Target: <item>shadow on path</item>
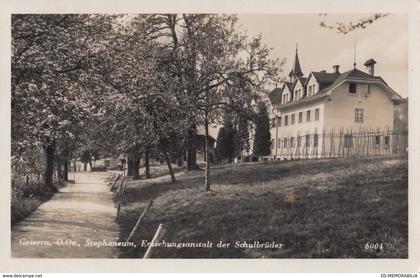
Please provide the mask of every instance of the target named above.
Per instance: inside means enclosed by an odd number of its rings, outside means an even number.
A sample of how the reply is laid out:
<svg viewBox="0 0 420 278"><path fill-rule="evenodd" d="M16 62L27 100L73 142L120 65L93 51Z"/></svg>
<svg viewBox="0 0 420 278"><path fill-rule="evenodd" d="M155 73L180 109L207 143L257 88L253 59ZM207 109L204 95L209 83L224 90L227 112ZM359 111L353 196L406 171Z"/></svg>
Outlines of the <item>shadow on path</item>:
<svg viewBox="0 0 420 278"><path fill-rule="evenodd" d="M107 247L85 246L86 240L97 242L114 242L118 240L119 228L115 220L116 212L110 191L105 180L109 173L103 172L78 172L75 184L69 184L63 188L49 201L43 204L26 219L14 226L11 232L11 253L13 258L118 258L119 251L117 247Z"/></svg>

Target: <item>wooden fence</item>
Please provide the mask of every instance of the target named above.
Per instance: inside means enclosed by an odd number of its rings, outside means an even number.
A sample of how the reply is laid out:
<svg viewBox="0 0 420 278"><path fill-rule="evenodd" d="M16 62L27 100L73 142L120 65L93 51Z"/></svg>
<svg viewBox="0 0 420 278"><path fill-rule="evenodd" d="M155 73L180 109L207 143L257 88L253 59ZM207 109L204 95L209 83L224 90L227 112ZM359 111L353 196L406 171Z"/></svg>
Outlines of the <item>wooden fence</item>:
<svg viewBox="0 0 420 278"><path fill-rule="evenodd" d="M296 133L295 135L285 136L277 139L277 143L273 138L271 146L272 159L300 159L323 158L344 157L367 156L374 156L398 154L402 154L408 152L408 131L392 130L381 131L377 130L361 131L355 132L351 130L341 130L337 132L333 131L329 133L324 132L320 133Z"/></svg>

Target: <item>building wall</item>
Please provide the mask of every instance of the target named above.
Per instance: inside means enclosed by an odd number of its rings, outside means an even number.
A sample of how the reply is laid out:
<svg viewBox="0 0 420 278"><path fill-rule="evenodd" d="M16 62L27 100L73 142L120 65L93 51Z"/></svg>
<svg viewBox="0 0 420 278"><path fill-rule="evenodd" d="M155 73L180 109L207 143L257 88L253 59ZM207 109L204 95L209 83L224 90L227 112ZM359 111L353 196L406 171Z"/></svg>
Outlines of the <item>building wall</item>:
<svg viewBox="0 0 420 278"><path fill-rule="evenodd" d="M319 85L315 78L311 75L306 88L307 88L307 95L310 96L314 94L318 93L319 89ZM308 87L315 85L314 87L314 91L312 91L312 94L309 94L309 90Z"/></svg>
<svg viewBox="0 0 420 278"><path fill-rule="evenodd" d="M272 158L277 159L292 158L298 154L307 153L308 158L318 153L319 153L321 144L318 141L318 146L314 148L313 139L313 135L322 133L324 126L324 104L318 100L318 102L304 105L298 107L285 110L278 114L281 118L281 124L280 126L277 120L276 126L271 128L271 133L272 143L271 154ZM315 110L319 108L319 119L315 121ZM309 146L306 145L306 135L310 135L310 141ZM307 110L311 111L311 116L310 121L307 121ZM299 123L299 113L302 112L302 123ZM285 125L285 117L288 116L288 126ZM295 114L295 121L292 125L292 115ZM299 141L298 137L301 137L300 141L301 145L297 145ZM287 140L287 144L285 146L285 140Z"/></svg>
<svg viewBox="0 0 420 278"><path fill-rule="evenodd" d="M327 132L331 132L331 130L339 131L339 129L343 129L345 131L349 130L356 132L362 128L366 130L370 130L374 131L378 129L385 130L393 128L393 112L394 106L387 92L379 86L375 84L370 84L370 92L368 96L361 92L358 86L356 94L349 94L348 89L349 83L345 82L334 90L330 96L324 99L325 105L325 123L324 127ZM364 112L364 119L363 123L355 123L355 108L361 108Z"/></svg>

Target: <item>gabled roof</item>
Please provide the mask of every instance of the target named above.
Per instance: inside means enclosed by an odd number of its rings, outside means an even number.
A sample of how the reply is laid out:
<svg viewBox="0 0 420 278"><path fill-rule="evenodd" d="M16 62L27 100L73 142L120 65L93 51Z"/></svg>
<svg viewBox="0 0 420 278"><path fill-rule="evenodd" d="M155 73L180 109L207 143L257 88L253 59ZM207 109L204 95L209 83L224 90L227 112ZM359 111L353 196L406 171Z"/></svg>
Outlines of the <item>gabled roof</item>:
<svg viewBox="0 0 420 278"><path fill-rule="evenodd" d="M307 85L306 84L306 82L308 78L306 77L298 77L298 79L302 85L303 86Z"/></svg>
<svg viewBox="0 0 420 278"><path fill-rule="evenodd" d="M310 75L311 77L311 75L316 79L318 83L333 83L340 75L339 73L335 73L319 72L311 72ZM308 80L309 82L309 77Z"/></svg>
<svg viewBox="0 0 420 278"><path fill-rule="evenodd" d="M275 103L281 106L279 108L284 108L293 106L304 103L321 99L326 95L328 95L330 91L344 82L349 81L364 81L368 83L376 83L384 87L385 90L389 92L394 102L404 101L403 100L400 95L393 91L381 77L372 75L364 72L357 69L353 69L348 71L341 74L337 73L315 72L311 72L308 78L301 77L299 80L304 82L305 87L312 76L321 84L325 84L323 89L321 85L321 90L315 95L308 97L304 97L298 100L293 101L283 104L280 102ZM293 83L289 82L285 82L285 86L286 84L291 92L297 80Z"/></svg>
<svg viewBox="0 0 420 278"><path fill-rule="evenodd" d="M353 69L343 73L337 78L335 80L331 85L325 88L321 91L319 93L321 94L326 92L329 91L329 90L342 82L347 79L354 79L366 81L381 81L385 83L386 86L386 84L382 79L381 77L371 75L357 69Z"/></svg>
<svg viewBox="0 0 420 278"><path fill-rule="evenodd" d="M294 83L295 82L286 82L288 81L284 82L285 86L287 86L288 89L291 93L293 91Z"/></svg>

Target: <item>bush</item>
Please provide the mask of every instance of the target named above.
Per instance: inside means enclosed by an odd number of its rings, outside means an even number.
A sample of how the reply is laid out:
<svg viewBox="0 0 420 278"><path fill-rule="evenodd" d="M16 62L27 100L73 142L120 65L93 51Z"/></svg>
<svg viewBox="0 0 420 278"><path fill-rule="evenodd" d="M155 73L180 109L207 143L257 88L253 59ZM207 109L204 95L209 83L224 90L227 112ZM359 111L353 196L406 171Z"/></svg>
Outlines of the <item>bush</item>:
<svg viewBox="0 0 420 278"><path fill-rule="evenodd" d="M252 154L249 159L251 162L258 162L258 157L254 154Z"/></svg>
<svg viewBox="0 0 420 278"><path fill-rule="evenodd" d="M11 221L12 225L22 220L27 217L30 213L36 210L42 202L39 199L35 198L13 198L12 196L11 203Z"/></svg>
<svg viewBox="0 0 420 278"><path fill-rule="evenodd" d="M54 194L54 192L46 190L42 183L28 183L30 184L12 182L11 203L11 224L13 225L17 223L25 218L38 208L42 203L50 199ZM58 188L62 186L62 183L57 183L54 185Z"/></svg>

